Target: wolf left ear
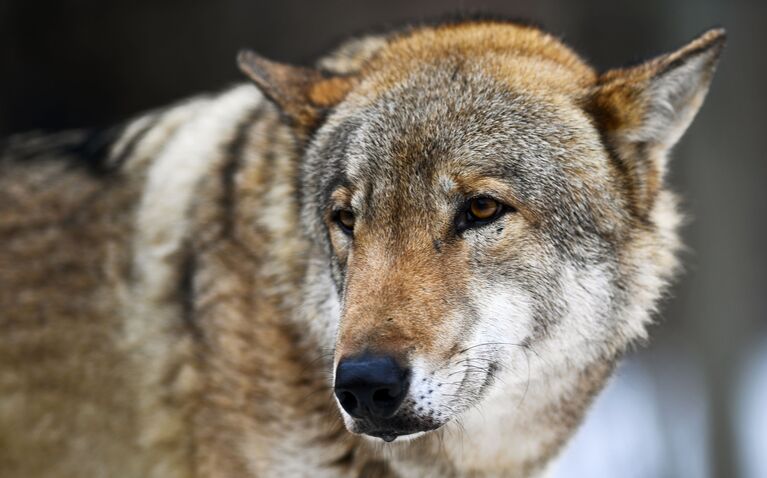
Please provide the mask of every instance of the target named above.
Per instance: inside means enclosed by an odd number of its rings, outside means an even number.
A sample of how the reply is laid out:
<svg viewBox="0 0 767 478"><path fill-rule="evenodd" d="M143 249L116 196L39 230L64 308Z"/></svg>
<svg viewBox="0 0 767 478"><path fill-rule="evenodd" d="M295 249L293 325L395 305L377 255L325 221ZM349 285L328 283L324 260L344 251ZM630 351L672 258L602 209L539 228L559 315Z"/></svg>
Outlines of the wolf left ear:
<svg viewBox="0 0 767 478"><path fill-rule="evenodd" d="M274 103L298 134L304 138L319 125L326 111L343 100L356 81L354 77L328 74L316 69L290 65L271 61L249 50L243 50L238 55L237 61L240 68L255 84L269 100Z"/></svg>
<svg viewBox="0 0 767 478"><path fill-rule="evenodd" d="M711 29L677 51L664 55L632 68L611 70L601 75L586 108L593 117L604 138L624 173L628 176L632 186L632 199L638 212L647 211L660 187L665 170L667 153L688 127L701 105L710 84L718 59L725 42L725 33L723 29Z"/></svg>

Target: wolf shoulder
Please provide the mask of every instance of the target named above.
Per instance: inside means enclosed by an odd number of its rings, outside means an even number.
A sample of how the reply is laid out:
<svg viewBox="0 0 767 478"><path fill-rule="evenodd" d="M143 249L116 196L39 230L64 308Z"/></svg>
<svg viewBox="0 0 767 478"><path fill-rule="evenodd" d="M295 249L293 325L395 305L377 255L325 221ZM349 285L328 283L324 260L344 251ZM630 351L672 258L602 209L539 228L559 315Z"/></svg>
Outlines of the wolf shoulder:
<svg viewBox="0 0 767 478"><path fill-rule="evenodd" d="M159 364L140 361L157 342L142 345L133 337L135 329L156 333L148 324L157 324L164 331L155 340L176 343L168 334L181 334L177 304L168 306L142 292L141 283L155 272L169 292L177 289L180 263L172 261L190 234L190 204L194 201L218 201L217 197L201 198L204 182L221 183L222 167L233 153L232 143L253 125L253 112L263 103L260 93L248 84L213 95L193 98L106 129L70 131L52 134L34 133L13 136L0 142L0 444L0 475L46 476L45 463L59 463L60 477L69 472L96 475L104 470L83 470L89 465L73 461L85 452L107 458L121 476L144 476L145 464L136 461L141 433L139 403L149 399L142 393L147 368L156 366L159 373L178 356ZM29 450L50 450L45 458ZM173 304L174 294L162 298Z"/></svg>

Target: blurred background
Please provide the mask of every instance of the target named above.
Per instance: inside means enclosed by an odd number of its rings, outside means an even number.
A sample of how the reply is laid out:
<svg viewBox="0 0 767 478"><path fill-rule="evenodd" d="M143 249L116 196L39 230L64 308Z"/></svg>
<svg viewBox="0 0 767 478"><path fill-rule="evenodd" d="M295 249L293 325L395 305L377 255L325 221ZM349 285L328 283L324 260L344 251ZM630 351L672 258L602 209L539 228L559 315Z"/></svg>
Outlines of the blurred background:
<svg viewBox="0 0 767 478"><path fill-rule="evenodd" d="M633 352L589 414L554 474L558 477L767 477L767 248L761 243L767 232L766 144L767 1L693 0L618 2L611 0L489 0L472 2L451 0L319 1L182 0L142 2L134 0L67 0L44 2L0 0L0 137L17 132L108 125L135 114L199 92L219 89L241 79L233 63L237 49L248 46L273 59L306 64L347 36L371 29L455 12L480 11L534 21L570 44L598 69L624 65L677 48L707 28L718 24L728 29L729 41L711 91L695 122L675 150L670 181L682 195L690 220L683 233L690 250L684 255L685 272L665 303L650 346Z"/></svg>

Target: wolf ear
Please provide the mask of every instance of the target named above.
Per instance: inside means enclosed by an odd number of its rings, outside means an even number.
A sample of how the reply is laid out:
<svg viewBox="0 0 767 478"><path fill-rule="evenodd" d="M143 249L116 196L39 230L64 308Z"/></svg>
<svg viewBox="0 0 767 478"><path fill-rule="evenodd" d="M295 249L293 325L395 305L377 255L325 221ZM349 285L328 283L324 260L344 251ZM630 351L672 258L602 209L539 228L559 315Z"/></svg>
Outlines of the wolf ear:
<svg viewBox="0 0 767 478"><path fill-rule="evenodd" d="M710 84L718 59L725 42L725 32L721 29L711 29L677 51L659 57L635 67L608 71L600 76L587 108L595 120L608 147L617 159L622 170L629 178L632 185L633 201L639 212L647 211L660 187L665 170L667 153L688 127L700 107Z"/></svg>
<svg viewBox="0 0 767 478"><path fill-rule="evenodd" d="M354 77L328 74L316 69L284 64L269 60L249 50L243 50L238 55L237 61L240 69L249 77L268 99L276 105L300 135L305 137L318 126L327 110L342 101L355 82Z"/></svg>

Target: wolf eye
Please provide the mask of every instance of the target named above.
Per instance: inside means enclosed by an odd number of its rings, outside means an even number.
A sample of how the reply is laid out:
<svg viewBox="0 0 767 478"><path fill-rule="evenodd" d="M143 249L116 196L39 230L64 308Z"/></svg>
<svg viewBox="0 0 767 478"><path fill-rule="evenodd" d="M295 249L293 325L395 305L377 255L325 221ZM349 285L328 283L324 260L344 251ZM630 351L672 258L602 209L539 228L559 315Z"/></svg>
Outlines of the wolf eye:
<svg viewBox="0 0 767 478"><path fill-rule="evenodd" d="M472 199L469 203L469 219L475 221L487 221L494 217L499 211L501 207L499 203L492 198L482 197Z"/></svg>
<svg viewBox="0 0 767 478"><path fill-rule="evenodd" d="M353 213L349 210L345 209L342 209L335 212L334 219L344 233L351 235L353 231L355 223L355 218Z"/></svg>
<svg viewBox="0 0 767 478"><path fill-rule="evenodd" d="M459 231L474 227L485 225L495 220L503 214L506 209L504 205L492 198L483 196L470 199L466 204L457 219L457 227Z"/></svg>

